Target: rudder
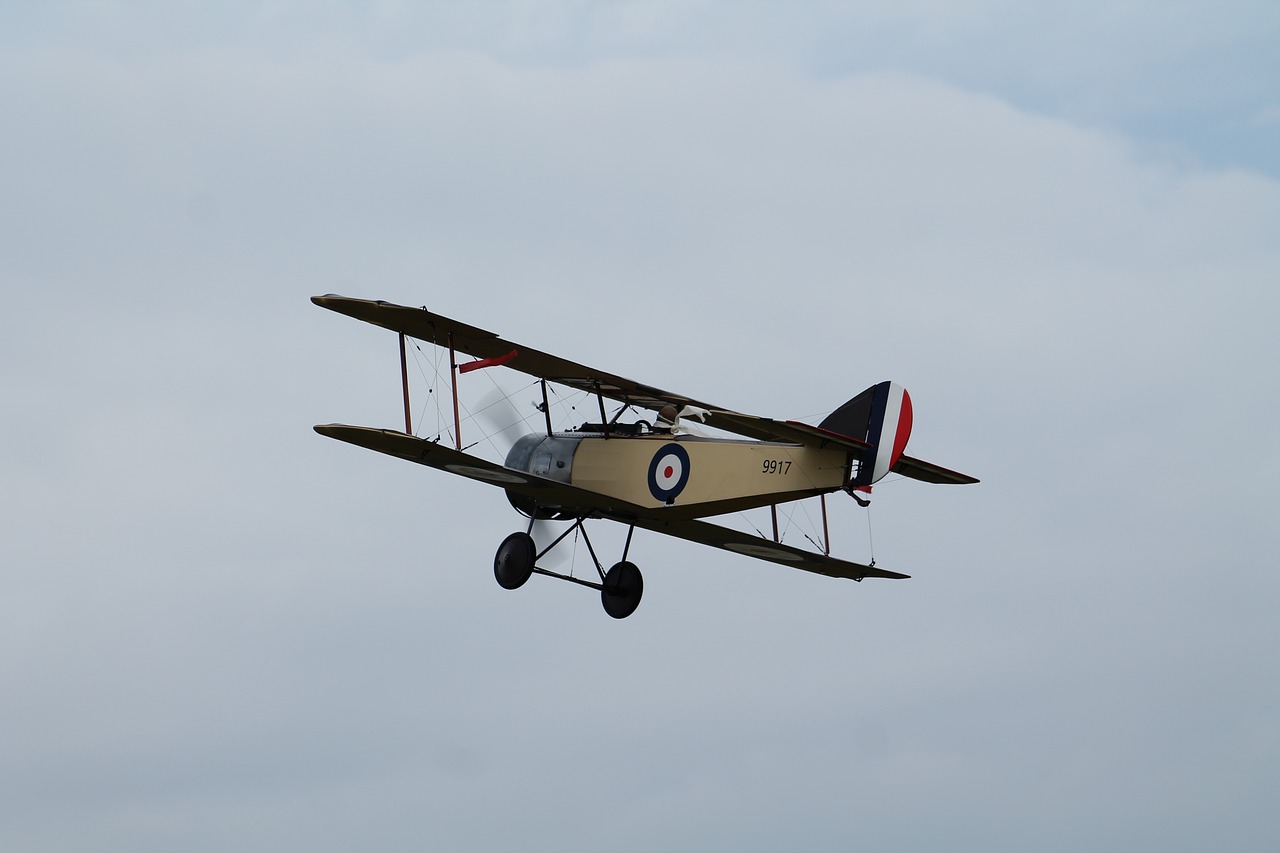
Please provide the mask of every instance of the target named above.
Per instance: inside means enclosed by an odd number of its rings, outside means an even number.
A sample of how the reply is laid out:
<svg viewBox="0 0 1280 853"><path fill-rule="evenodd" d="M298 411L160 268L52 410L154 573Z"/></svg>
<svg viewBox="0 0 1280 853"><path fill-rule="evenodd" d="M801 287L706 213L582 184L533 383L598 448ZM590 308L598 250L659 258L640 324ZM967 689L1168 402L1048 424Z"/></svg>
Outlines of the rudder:
<svg viewBox="0 0 1280 853"><path fill-rule="evenodd" d="M819 428L866 442L872 446L859 461L858 470L849 485L854 488L869 486L883 478L897 463L905 450L912 426L912 407L910 397L905 388L895 382L885 381L869 388L847 402L822 421Z"/></svg>

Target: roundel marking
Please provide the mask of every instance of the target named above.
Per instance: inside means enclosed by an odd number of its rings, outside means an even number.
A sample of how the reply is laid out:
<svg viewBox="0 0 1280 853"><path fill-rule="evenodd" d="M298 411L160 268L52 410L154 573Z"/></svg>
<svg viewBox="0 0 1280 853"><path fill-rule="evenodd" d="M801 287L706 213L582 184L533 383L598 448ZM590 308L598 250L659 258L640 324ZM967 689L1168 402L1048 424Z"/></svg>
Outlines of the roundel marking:
<svg viewBox="0 0 1280 853"><path fill-rule="evenodd" d="M690 473L690 460L687 452L680 444L670 443L665 445L656 452L649 466L647 480L650 491L654 498L665 503L671 503L686 486Z"/></svg>

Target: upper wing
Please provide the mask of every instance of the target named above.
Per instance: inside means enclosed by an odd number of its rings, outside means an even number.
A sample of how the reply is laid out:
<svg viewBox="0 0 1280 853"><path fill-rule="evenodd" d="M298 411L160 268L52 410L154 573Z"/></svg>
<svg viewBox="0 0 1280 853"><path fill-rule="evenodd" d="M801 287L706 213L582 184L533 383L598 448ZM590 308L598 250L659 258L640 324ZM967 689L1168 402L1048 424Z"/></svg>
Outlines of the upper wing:
<svg viewBox="0 0 1280 853"><path fill-rule="evenodd" d="M830 576L860 580L865 577L901 579L909 576L834 558L698 520L673 518L663 513L662 508L650 509L567 484L523 472L516 471L436 442L392 430L336 424L315 426L319 434L400 458L498 486L533 498L543 505L594 509L599 515L624 523L784 565Z"/></svg>
<svg viewBox="0 0 1280 853"><path fill-rule="evenodd" d="M657 410L668 404L714 410L718 407L583 365L506 340L491 332L433 313L424 308L411 308L381 301L327 295L312 297L313 304L444 347L452 346L456 351L482 359L503 359L502 365L537 377L644 408Z"/></svg>
<svg viewBox="0 0 1280 853"><path fill-rule="evenodd" d="M793 421L783 421L743 414L590 367L501 338L497 334L433 313L424 308L413 308L380 301L328 295L312 297L313 304L444 347L452 345L455 351L481 359L498 359L502 365L533 376L644 408L657 410L668 404L678 407L691 406L709 411L711 426L754 439L812 445L830 443L842 444L859 451L870 447L865 442Z"/></svg>

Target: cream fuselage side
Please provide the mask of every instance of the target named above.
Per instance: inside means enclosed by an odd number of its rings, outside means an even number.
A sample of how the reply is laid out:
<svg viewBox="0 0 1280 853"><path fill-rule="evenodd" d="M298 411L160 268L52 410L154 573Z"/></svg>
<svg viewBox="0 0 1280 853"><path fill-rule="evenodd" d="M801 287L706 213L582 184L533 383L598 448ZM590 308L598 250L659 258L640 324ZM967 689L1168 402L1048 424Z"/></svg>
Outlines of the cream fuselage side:
<svg viewBox="0 0 1280 853"><path fill-rule="evenodd" d="M507 457L506 467L542 476L646 508L668 506L684 517L706 516L764 506L833 491L846 485L850 469L850 453L843 447L819 448L792 444L655 433L632 436L563 433L550 436L533 434L520 439Z"/></svg>

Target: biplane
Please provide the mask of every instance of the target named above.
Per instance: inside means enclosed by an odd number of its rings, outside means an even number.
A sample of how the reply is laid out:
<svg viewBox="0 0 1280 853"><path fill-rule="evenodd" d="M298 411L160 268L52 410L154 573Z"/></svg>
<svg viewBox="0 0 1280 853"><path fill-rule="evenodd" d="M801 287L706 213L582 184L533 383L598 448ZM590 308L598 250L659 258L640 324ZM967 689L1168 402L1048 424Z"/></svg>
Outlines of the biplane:
<svg viewBox="0 0 1280 853"><path fill-rule="evenodd" d="M849 400L816 425L740 413L595 369L501 338L496 334L426 310L378 301L328 295L311 298L316 305L399 333L405 431L331 423L313 427L319 434L504 489L512 506L529 519L527 526L503 539L494 557L494 577L504 589L518 589L535 573L597 589L607 615L621 620L637 610L643 591L642 573L628 558L634 530L641 528L827 576L861 581L865 578L905 579L908 575L831 557L825 496L844 490L865 506L871 486L891 472L928 483L970 484L979 480L904 454L912 424L912 401L904 388L893 382L880 382ZM508 368L534 377L541 390L542 429L515 440L501 465L469 452L462 442L458 387L460 375L492 366ZM412 429L405 338L447 349L453 420L452 443L445 428L436 438L417 437ZM778 534L777 505L814 497L822 500L823 546L817 551L782 542ZM593 399L600 419L557 430L553 427L547 384L581 391ZM599 581L559 573L539 563L569 534L581 532ZM586 534L586 520L608 519L628 527L620 559L606 570ZM774 515L772 539L705 521L710 516L768 507ZM572 522L550 545L539 548L531 534L540 518ZM611 416L606 415L606 400L621 404ZM717 429L718 435L692 425L694 420Z"/></svg>

